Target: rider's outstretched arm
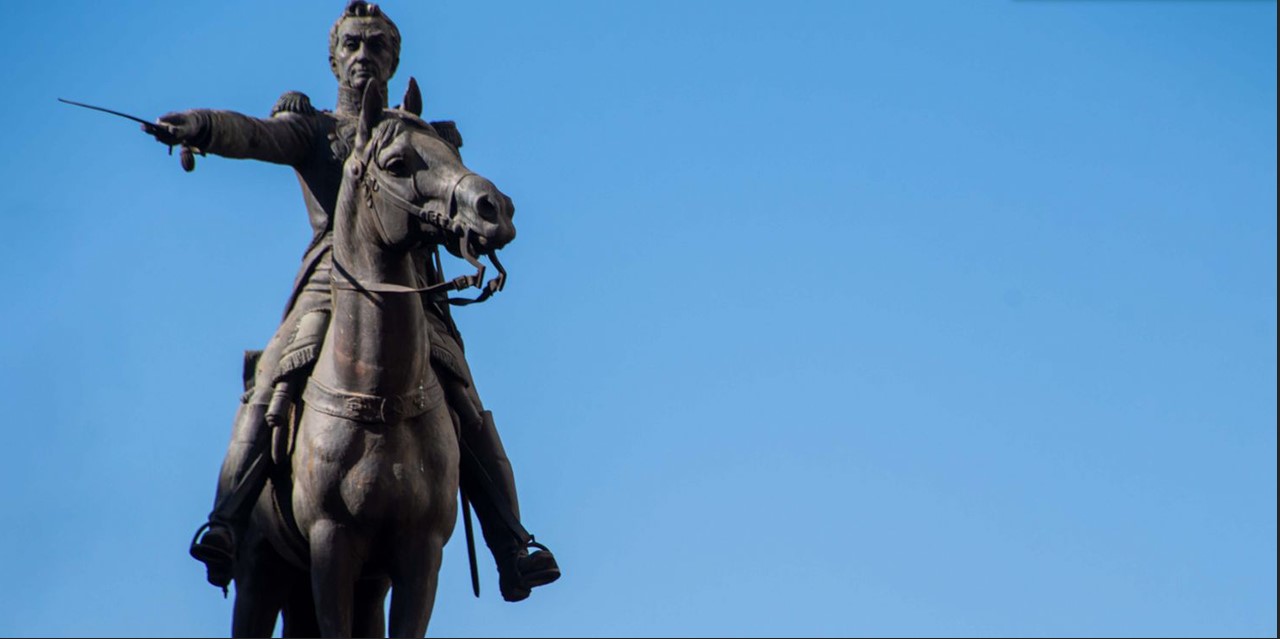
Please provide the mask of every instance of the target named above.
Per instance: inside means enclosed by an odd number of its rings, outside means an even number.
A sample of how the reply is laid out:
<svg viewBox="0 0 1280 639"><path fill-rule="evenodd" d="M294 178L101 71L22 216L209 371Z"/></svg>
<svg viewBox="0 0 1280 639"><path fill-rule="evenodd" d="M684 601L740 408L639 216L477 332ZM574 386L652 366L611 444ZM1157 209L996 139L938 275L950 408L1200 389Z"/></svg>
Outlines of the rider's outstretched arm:
<svg viewBox="0 0 1280 639"><path fill-rule="evenodd" d="M306 160L312 148L315 132L313 118L290 112L281 112L270 118L261 119L230 111L205 109L197 109L166 114L157 119L163 126L154 131L153 136L163 144L172 145L184 144L205 152L238 159L251 159L280 164L295 166Z"/></svg>

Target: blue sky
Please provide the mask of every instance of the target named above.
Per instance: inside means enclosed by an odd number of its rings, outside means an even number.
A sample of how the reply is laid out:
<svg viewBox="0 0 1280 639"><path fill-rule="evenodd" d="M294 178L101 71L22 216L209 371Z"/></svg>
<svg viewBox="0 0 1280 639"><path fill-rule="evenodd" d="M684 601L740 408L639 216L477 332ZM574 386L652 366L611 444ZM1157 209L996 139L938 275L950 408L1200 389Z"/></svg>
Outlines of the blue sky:
<svg viewBox="0 0 1280 639"><path fill-rule="evenodd" d="M470 597L460 528L447 549L431 633L445 636L1276 635L1276 5L1272 2L476 2L387 2L406 39L394 93L413 75L422 84L428 117L458 121L467 162L516 200L519 237L503 254L512 280L493 302L458 313L473 370L516 466L527 523L559 556L566 577L516 606L499 601L491 562L482 556L484 598ZM240 353L271 336L310 233L288 168L206 157L190 175L130 123L55 103L60 96L153 117L170 110L209 106L265 116L280 92L299 89L327 108L336 94L326 61L327 32L343 2L19 2L7 7L1 116L10 125L4 150L0 271L11 290L0 302L0 369L8 458L0 473L0 636L214 636L227 633L231 609L185 552L191 534L207 513L239 390Z"/></svg>

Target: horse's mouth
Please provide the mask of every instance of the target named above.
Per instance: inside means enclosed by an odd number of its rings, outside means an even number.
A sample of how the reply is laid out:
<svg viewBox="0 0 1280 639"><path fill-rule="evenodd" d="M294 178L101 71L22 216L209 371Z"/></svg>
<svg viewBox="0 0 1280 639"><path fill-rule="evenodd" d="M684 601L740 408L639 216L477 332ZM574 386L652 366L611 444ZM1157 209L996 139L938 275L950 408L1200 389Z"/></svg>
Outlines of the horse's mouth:
<svg viewBox="0 0 1280 639"><path fill-rule="evenodd" d="M470 256L474 257L487 255L501 248L497 246L485 235L476 233L470 230L466 230L462 234L454 233L448 233L444 244L447 250L455 256L463 258Z"/></svg>
<svg viewBox="0 0 1280 639"><path fill-rule="evenodd" d="M498 250L501 246L494 246L492 241L487 236L479 234L472 234L469 245L475 255L483 255Z"/></svg>
<svg viewBox="0 0 1280 639"><path fill-rule="evenodd" d="M491 238L475 233L469 229L462 234L447 233L442 244L449 253L464 260L476 269L474 274L455 278L454 284L459 291L473 286L483 290L476 298L450 298L449 304L463 305L483 302L495 293L503 289L507 278L507 272L499 260L497 248ZM481 259L487 259L497 271L498 275L486 281L485 276L487 268Z"/></svg>

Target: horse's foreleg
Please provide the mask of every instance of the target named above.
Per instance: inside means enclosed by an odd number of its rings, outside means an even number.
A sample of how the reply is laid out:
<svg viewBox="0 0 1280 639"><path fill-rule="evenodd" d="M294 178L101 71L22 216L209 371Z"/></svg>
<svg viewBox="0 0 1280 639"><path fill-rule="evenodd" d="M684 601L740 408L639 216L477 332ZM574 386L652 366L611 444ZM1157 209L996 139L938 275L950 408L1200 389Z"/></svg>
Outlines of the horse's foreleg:
<svg viewBox="0 0 1280 639"><path fill-rule="evenodd" d="M331 520L324 519L312 524L309 535L312 576L312 589L321 635L327 637L351 637L353 632L353 602L355 583L365 553L348 529Z"/></svg>
<svg viewBox="0 0 1280 639"><path fill-rule="evenodd" d="M319 637L321 634L317 619L314 602L312 598L312 589L306 573L300 573L294 586L290 591L283 612L282 637Z"/></svg>
<svg viewBox="0 0 1280 639"><path fill-rule="evenodd" d="M435 600L444 542L439 536L424 533L426 539L414 544L406 544L396 562L391 577L392 586L389 622L389 635L393 637L421 637L425 635Z"/></svg>
<svg viewBox="0 0 1280 639"><path fill-rule="evenodd" d="M391 583L382 577L375 579L363 579L357 582L355 589L354 628L354 635L360 637L386 637L387 632L385 610L386 597Z"/></svg>

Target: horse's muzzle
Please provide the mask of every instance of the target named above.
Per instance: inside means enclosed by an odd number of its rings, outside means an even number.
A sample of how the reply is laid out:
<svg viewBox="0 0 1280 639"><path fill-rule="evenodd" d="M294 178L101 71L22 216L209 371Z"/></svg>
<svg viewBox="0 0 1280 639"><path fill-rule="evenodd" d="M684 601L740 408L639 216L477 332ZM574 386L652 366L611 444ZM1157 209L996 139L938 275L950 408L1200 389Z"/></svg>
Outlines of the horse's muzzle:
<svg viewBox="0 0 1280 639"><path fill-rule="evenodd" d="M487 179L477 175L472 174L465 177L458 185L455 195L460 219L455 218L455 222L471 227L471 236L477 244L477 252L487 252L500 249L512 241L516 235L516 230L512 221L514 210L513 202Z"/></svg>

